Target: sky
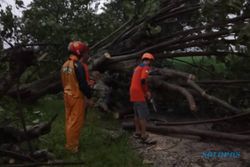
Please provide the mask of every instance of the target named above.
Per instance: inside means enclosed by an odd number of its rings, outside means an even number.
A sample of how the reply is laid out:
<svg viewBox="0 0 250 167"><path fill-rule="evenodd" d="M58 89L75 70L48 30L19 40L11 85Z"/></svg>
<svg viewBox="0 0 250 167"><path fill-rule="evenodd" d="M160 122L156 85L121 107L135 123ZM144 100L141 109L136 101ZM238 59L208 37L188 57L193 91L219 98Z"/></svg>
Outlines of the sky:
<svg viewBox="0 0 250 167"><path fill-rule="evenodd" d="M11 5L12 7L13 12L17 15L21 15L22 14L22 10L16 8L15 5L15 0L0 0L0 5L1 3L2 8L4 8L8 5ZM26 6L32 2L32 0L23 0L24 4L24 6Z"/></svg>

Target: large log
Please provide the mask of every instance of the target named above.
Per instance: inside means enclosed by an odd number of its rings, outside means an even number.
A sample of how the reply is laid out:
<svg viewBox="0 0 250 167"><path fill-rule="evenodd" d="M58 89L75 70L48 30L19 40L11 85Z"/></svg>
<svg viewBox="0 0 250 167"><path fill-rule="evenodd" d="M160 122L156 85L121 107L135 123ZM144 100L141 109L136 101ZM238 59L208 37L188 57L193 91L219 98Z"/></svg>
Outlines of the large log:
<svg viewBox="0 0 250 167"><path fill-rule="evenodd" d="M1 74L0 77L1 82L0 83L0 97L6 94L7 91L14 85L19 81L19 79L23 73L28 67L34 63L35 58L34 51L30 49L18 48L14 48L12 49L8 49L7 53L6 54L6 58L9 63L9 70ZM1 63L3 63L2 60Z"/></svg>
<svg viewBox="0 0 250 167"><path fill-rule="evenodd" d="M31 102L35 101L44 95L50 93L54 93L54 94L59 92L62 90L60 77L60 73L58 72L54 73L53 73L47 76L42 79L35 81L29 84L20 85L19 90L17 88L13 88L8 91L7 95L11 96L12 97L17 98L17 96L20 96L21 100L27 102Z"/></svg>
<svg viewBox="0 0 250 167"><path fill-rule="evenodd" d="M5 157L3 156L8 157L9 157L20 160L25 161L32 162L36 162L36 160L31 157L32 156L21 154L23 153L12 152L14 151L4 150L0 149L0 156Z"/></svg>
<svg viewBox="0 0 250 167"><path fill-rule="evenodd" d="M216 85L221 85L219 84L224 85L229 85L244 84L250 84L250 80L203 80L195 82L198 84L209 85L213 84Z"/></svg>
<svg viewBox="0 0 250 167"><path fill-rule="evenodd" d="M25 131L18 128L13 127L9 126L0 127L0 144L7 143L21 143L25 141L30 140L37 139L37 138L50 132L52 123L56 119L57 115L56 115L48 122L43 122L33 126L29 127L25 133Z"/></svg>
<svg viewBox="0 0 250 167"><path fill-rule="evenodd" d="M232 120L239 119L244 117L245 118L249 118L250 116L250 112L244 112L246 113L242 113L231 116L229 116L222 118L218 118L206 120L196 121L179 122L158 122L154 123L157 125L164 126L175 126L190 125L205 124L210 123L214 123L219 122Z"/></svg>
<svg viewBox="0 0 250 167"><path fill-rule="evenodd" d="M193 129L185 127L186 128L180 127L167 127L148 125L147 127L148 132L149 131L158 134L165 135L174 134L189 135L198 136L202 138L217 139L217 140L219 139L220 141L225 140L237 142L244 142L244 144L250 144L250 136L241 135L237 134L228 133L220 132L205 130ZM123 123L122 126L124 129L129 130L134 129L134 127L133 123Z"/></svg>

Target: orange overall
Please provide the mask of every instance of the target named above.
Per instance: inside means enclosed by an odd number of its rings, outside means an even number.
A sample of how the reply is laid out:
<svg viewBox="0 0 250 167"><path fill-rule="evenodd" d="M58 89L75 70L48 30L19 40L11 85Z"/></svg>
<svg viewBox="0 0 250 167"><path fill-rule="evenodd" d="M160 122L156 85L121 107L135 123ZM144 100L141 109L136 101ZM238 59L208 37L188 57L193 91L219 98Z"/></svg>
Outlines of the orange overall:
<svg viewBox="0 0 250 167"><path fill-rule="evenodd" d="M73 152L77 152L78 150L79 145L80 131L84 123L85 102L83 93L80 89L78 81L75 72L75 62L79 60L76 56L72 55L63 65L61 71L61 75L64 92L64 99L66 118L65 122L66 138L66 146L65 144L66 149Z"/></svg>

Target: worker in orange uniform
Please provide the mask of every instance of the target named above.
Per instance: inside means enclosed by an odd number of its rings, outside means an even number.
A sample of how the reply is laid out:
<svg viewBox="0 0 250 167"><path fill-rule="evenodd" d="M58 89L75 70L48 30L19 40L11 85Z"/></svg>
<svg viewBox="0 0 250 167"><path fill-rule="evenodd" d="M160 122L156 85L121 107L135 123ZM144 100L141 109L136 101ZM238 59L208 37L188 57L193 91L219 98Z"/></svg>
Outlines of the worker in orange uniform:
<svg viewBox="0 0 250 167"><path fill-rule="evenodd" d="M141 138L143 143L149 144L153 144L156 142L151 139L149 139L149 135L146 132L146 121L149 115L149 110L146 102L147 98L149 101L151 98L151 94L149 91L146 81L149 75L149 72L151 68L150 66L154 58L153 54L149 53L144 53L141 58L142 62L142 63L137 66L134 70L131 82L130 89L130 101L133 103L134 115L135 132L133 136L136 138Z"/></svg>
<svg viewBox="0 0 250 167"><path fill-rule="evenodd" d="M87 55L88 56L81 57L80 62L84 69L86 74L85 73L86 80L88 84L92 89L95 84L95 80L91 79L90 76L88 69L88 65L87 64L89 60L89 56Z"/></svg>
<svg viewBox="0 0 250 167"><path fill-rule="evenodd" d="M88 102L89 104L93 103L91 99L90 87L88 85L86 78L86 71L81 64L79 60L84 57L88 57L89 48L84 42L74 41L69 44L68 49L70 53L69 59L64 63L61 69L61 76L63 88L64 96L65 112L66 116L65 121L66 139L66 143L65 148L69 151L73 153L78 152L79 146L80 130L84 123L85 108Z"/></svg>

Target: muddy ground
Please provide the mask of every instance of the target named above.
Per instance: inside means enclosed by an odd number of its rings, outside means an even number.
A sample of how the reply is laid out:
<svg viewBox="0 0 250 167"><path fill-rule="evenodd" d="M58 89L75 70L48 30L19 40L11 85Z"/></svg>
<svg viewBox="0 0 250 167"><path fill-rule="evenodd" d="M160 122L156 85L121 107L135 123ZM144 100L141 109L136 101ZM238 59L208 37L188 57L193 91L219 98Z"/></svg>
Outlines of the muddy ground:
<svg viewBox="0 0 250 167"><path fill-rule="evenodd" d="M143 163L155 167L250 167L250 146L239 145L239 143L228 143L224 141L203 141L199 138L188 136L163 136L150 133L150 137L158 141L156 145L148 145L142 144L139 139L135 139L131 136L130 142L132 143L133 147L143 158ZM237 152L238 154L234 156L228 156L224 157L218 156L210 158L211 157L204 157L204 152L210 152L208 151L219 152Z"/></svg>

